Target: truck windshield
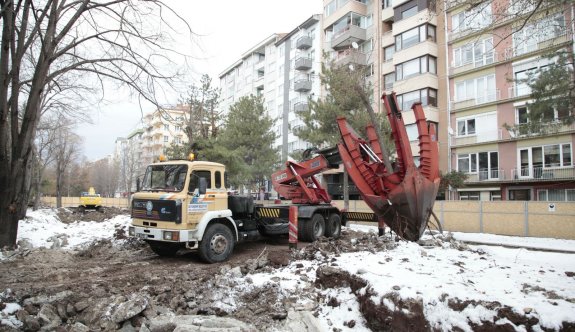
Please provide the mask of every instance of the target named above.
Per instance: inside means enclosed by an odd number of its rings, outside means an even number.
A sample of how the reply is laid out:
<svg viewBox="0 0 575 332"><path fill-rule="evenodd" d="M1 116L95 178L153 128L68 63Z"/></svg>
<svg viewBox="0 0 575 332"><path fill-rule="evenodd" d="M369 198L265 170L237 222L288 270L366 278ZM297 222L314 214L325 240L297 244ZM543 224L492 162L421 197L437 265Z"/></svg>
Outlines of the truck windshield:
<svg viewBox="0 0 575 332"><path fill-rule="evenodd" d="M151 165L147 167L142 184L142 191L166 191L177 192L182 191L186 182L186 178L188 169L187 165L173 165L167 164L165 165Z"/></svg>

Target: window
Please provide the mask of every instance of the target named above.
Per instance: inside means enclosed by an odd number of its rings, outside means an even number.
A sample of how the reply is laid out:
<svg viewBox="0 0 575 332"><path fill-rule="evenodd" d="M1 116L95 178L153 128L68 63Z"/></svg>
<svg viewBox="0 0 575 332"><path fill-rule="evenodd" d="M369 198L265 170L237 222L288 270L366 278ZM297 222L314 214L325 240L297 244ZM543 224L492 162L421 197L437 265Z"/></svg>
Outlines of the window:
<svg viewBox="0 0 575 332"><path fill-rule="evenodd" d="M487 26L492 23L491 7L491 3L490 2L476 6L471 10L461 12L457 14L452 15L452 32L462 32L466 30L478 30Z"/></svg>
<svg viewBox="0 0 575 332"><path fill-rule="evenodd" d="M205 178L207 182L207 188L212 188L211 183L211 171L193 170L190 179L189 187L188 191L192 192L196 189L199 188L199 178Z"/></svg>
<svg viewBox="0 0 575 332"><path fill-rule="evenodd" d="M418 90L406 93L401 95L397 95L397 99L398 103L402 110L407 111L411 110L411 108L414 102L421 102L423 106L431 105L437 107L437 90L429 88Z"/></svg>
<svg viewBox="0 0 575 332"><path fill-rule="evenodd" d="M169 131L169 125L168 124L164 124L164 130Z"/></svg>
<svg viewBox="0 0 575 332"><path fill-rule="evenodd" d="M529 189L510 189L509 192L509 200L518 201L527 201L531 200L531 190Z"/></svg>
<svg viewBox="0 0 575 332"><path fill-rule="evenodd" d="M461 171L467 173L476 173L477 171L477 154L473 153L474 154L459 154L458 157L458 171Z"/></svg>
<svg viewBox="0 0 575 332"><path fill-rule="evenodd" d="M501 201L501 191L490 191L490 200L493 201Z"/></svg>
<svg viewBox="0 0 575 332"><path fill-rule="evenodd" d="M393 90L393 84L395 80L395 73L392 73L384 75L384 89L387 90Z"/></svg>
<svg viewBox="0 0 575 332"><path fill-rule="evenodd" d="M489 38L473 43L469 43L457 48L453 49L453 59L452 66L457 67L473 63L475 67L477 67L493 63L494 61L493 38Z"/></svg>
<svg viewBox="0 0 575 332"><path fill-rule="evenodd" d="M575 189L537 189L537 197L538 201L554 201L556 202L561 201L575 201Z"/></svg>
<svg viewBox="0 0 575 332"><path fill-rule="evenodd" d="M427 40L436 41L436 33L435 26L429 24L425 24L418 27L414 28L396 36L395 39L395 47L396 51L408 48L419 43Z"/></svg>
<svg viewBox="0 0 575 332"><path fill-rule="evenodd" d="M478 191L467 191L463 192L459 192L459 196L460 200L479 200L480 196L480 192Z"/></svg>
<svg viewBox="0 0 575 332"><path fill-rule="evenodd" d="M395 47L393 44L392 46L386 47L384 50L384 61L387 62L392 60L395 49Z"/></svg>
<svg viewBox="0 0 575 332"><path fill-rule="evenodd" d="M416 124L408 124L410 125L405 125L405 127L409 141L414 141L418 140L419 132L418 132Z"/></svg>
<svg viewBox="0 0 575 332"><path fill-rule="evenodd" d="M164 136L164 142L168 142L169 140L169 136Z"/></svg>
<svg viewBox="0 0 575 332"><path fill-rule="evenodd" d="M520 171L519 176L524 177L530 177L539 178L547 176L552 176L552 174L546 174L543 170L547 168L564 167L572 167L572 158L571 143L565 143L563 144L557 144L525 148L519 149L518 160L518 164L520 167Z"/></svg>
<svg viewBox="0 0 575 332"><path fill-rule="evenodd" d="M468 119L464 120L461 120L457 121L457 123L458 133L457 131L458 136L463 136L472 135L476 133L475 130L475 119Z"/></svg>
<svg viewBox="0 0 575 332"><path fill-rule="evenodd" d="M489 102L496 100L497 94L495 83L495 74L485 76L456 82L455 85L455 101L458 102L468 100L475 100L475 104L479 104Z"/></svg>
<svg viewBox="0 0 575 332"><path fill-rule="evenodd" d="M216 171L215 174L215 187L218 188L222 188L222 175L220 171Z"/></svg>
<svg viewBox="0 0 575 332"><path fill-rule="evenodd" d="M413 76L428 72L436 74L436 58L432 56L424 56L419 58L413 59L403 63L396 65L396 79L399 80L406 79Z"/></svg>
<svg viewBox="0 0 575 332"><path fill-rule="evenodd" d="M558 37L566 33L565 18L562 13L559 13L527 25L521 29L513 33L513 47L515 55L519 55L533 51L538 50L538 43Z"/></svg>
<svg viewBox="0 0 575 332"><path fill-rule="evenodd" d="M175 127L175 131L178 132L182 131L181 130L181 126L177 125Z"/></svg>
<svg viewBox="0 0 575 332"><path fill-rule="evenodd" d="M415 15L418 13L418 9L417 5L414 5L414 6L401 12L401 19L405 19Z"/></svg>

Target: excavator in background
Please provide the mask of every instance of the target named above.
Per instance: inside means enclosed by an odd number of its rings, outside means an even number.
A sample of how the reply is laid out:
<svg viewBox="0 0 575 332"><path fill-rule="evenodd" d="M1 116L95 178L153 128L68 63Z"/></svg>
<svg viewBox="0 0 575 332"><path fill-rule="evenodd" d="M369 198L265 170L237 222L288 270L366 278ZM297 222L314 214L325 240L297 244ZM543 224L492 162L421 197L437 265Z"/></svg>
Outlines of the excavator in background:
<svg viewBox="0 0 575 332"><path fill-rule="evenodd" d="M82 192L80 198L80 203L78 207L79 212L83 213L87 210L94 210L99 211L102 207L102 199L99 193L97 193L93 187L90 187L88 192Z"/></svg>
<svg viewBox="0 0 575 332"><path fill-rule="evenodd" d="M236 243L265 236L289 234L289 208L297 207L299 240L314 241L320 237L337 238L348 221L377 221L382 235L385 225L407 241L418 241L427 226L439 186L438 147L433 127L429 127L420 103L414 103L413 109L419 134L420 166L415 165L409 141L395 94L382 96L392 130L391 134L396 150L394 163L382 145L381 135L372 124L367 127L367 139L363 139L352 129L344 118L337 119L342 141L335 147L316 151L314 155L300 162L288 161L285 168L271 174L273 188L283 197L290 200L291 204L257 205L252 196L229 195L225 165L207 161L195 161L192 153L189 160L162 161L148 165L143 179L132 199L132 225L129 229L129 235L145 240L157 255L171 256L182 250L197 250L204 260L211 263L225 261L231 254ZM346 212L331 204L331 198L316 176L328 169L337 167L342 163L373 213Z"/></svg>

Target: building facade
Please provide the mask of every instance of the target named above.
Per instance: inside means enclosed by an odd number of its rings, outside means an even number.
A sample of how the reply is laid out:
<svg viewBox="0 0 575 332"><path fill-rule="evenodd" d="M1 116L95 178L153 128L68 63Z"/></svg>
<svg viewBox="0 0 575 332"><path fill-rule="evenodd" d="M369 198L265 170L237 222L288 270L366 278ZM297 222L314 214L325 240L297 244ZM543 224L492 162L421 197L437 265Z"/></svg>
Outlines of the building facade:
<svg viewBox="0 0 575 332"><path fill-rule="evenodd" d="M495 0L471 8L463 2L449 1L445 13L447 41L446 45L448 82L445 91L449 99L448 132L448 169L462 171L469 175L465 188L460 188L453 198L473 200L510 200L575 201L575 171L572 157L575 140L575 126L563 124L564 117L573 117L573 110L550 110L549 115L535 123L528 116L532 100L530 87L521 79L534 78L533 74L557 61L559 52L573 57L573 3L551 7L545 3L533 13L535 8L524 1Z"/></svg>
<svg viewBox="0 0 575 332"><path fill-rule="evenodd" d="M179 104L174 106L168 106L154 111L145 115L143 119L143 132L141 135L141 160L144 165L157 161L160 155L165 155L168 147L172 144L186 144L188 140L184 130L181 125L185 123L185 115L189 109L188 105Z"/></svg>
<svg viewBox="0 0 575 332"><path fill-rule="evenodd" d="M220 86L222 90L222 101L220 108L224 114L240 98L251 94L263 96L265 108L271 118L276 120L275 131L278 135L275 144L281 154L282 161L286 160L295 152L304 150L311 145L294 135L294 130L303 124L295 113L308 108L308 98L318 99L321 93L319 74L321 67L322 46L321 41L321 15L313 15L288 33L274 34L264 40L244 54L241 59L220 74Z"/></svg>

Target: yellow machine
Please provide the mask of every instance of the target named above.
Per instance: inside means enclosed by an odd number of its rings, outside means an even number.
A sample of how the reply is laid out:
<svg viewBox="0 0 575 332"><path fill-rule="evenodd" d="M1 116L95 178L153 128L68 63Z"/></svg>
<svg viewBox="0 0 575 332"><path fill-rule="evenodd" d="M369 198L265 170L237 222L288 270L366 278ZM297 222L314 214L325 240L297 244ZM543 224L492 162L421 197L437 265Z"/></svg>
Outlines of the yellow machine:
<svg viewBox="0 0 575 332"><path fill-rule="evenodd" d="M80 212L84 212L87 208L88 209L99 211L101 209L102 201L100 194L96 193L95 189L92 187L90 187L88 192L83 192L81 193L79 209Z"/></svg>

